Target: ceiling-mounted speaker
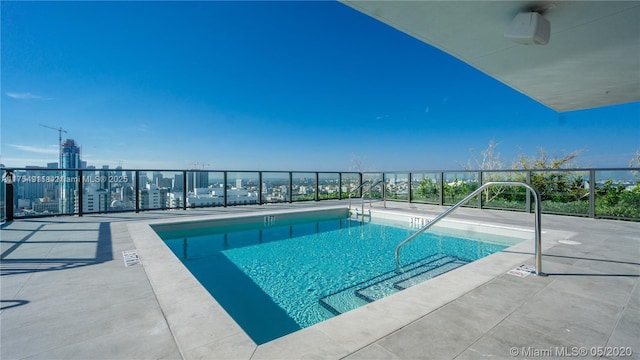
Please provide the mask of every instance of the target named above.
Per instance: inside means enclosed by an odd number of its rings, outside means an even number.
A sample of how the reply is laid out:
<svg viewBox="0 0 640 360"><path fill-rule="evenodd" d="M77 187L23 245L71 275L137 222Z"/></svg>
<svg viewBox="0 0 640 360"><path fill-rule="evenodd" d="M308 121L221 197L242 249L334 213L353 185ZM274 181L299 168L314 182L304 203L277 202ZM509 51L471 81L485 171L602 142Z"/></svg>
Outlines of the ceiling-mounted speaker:
<svg viewBox="0 0 640 360"><path fill-rule="evenodd" d="M504 34L505 37L515 42L523 44L534 44L543 45L548 43L550 36L550 22L540 14L536 12L522 12L515 17Z"/></svg>

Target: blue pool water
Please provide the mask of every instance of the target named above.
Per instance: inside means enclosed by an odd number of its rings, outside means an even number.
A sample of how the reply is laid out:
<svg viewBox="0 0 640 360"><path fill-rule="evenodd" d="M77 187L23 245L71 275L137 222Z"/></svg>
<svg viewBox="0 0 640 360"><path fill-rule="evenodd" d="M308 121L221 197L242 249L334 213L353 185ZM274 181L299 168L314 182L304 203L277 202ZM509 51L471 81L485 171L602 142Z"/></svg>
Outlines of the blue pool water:
<svg viewBox="0 0 640 360"><path fill-rule="evenodd" d="M398 275L395 270L394 251L398 243L417 230L409 228L337 218L302 222L298 221L222 226L206 229L158 232L166 244L201 283L256 343L261 344L348 311L503 249L510 245L428 233L423 234L403 248L401 257L405 272Z"/></svg>

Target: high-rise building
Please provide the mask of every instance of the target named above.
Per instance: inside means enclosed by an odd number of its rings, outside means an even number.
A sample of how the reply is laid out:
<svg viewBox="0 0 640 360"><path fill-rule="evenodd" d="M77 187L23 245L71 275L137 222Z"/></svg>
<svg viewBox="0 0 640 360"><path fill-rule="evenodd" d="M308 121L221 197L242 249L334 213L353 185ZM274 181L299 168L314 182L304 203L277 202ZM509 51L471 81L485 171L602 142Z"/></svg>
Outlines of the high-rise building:
<svg viewBox="0 0 640 360"><path fill-rule="evenodd" d="M187 172L187 186L188 190L193 192L195 188L205 188L209 186L208 173L203 171L195 171L191 172L192 173Z"/></svg>
<svg viewBox="0 0 640 360"><path fill-rule="evenodd" d="M99 188L105 190L106 190L108 194L110 191L110 182L108 181L110 172L109 171L109 166L107 165L103 165L100 174Z"/></svg>
<svg viewBox="0 0 640 360"><path fill-rule="evenodd" d="M184 176L182 173L178 173L174 175L173 187L171 188L175 191L182 191L184 188L184 183L183 185L184 180Z"/></svg>
<svg viewBox="0 0 640 360"><path fill-rule="evenodd" d="M60 201L60 213L73 213L75 210L75 198L74 194L77 189L78 175L76 171L64 170L62 172L62 179ZM80 149L73 139L66 139L61 145L61 168L66 169L74 169L81 168Z"/></svg>
<svg viewBox="0 0 640 360"><path fill-rule="evenodd" d="M154 184L158 186L159 187L161 187L161 182L163 178L163 177L162 173L158 171L154 171L152 175L152 184Z"/></svg>

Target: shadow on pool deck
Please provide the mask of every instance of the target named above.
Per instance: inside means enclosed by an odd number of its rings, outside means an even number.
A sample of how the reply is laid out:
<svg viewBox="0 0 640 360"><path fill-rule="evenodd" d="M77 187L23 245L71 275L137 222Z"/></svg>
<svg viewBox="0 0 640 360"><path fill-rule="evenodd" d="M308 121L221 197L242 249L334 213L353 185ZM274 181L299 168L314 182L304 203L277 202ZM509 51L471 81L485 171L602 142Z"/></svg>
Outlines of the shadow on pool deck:
<svg viewBox="0 0 640 360"><path fill-rule="evenodd" d="M60 222L41 223L31 230L23 229L14 230L11 226L2 230L2 253L0 257L2 261L1 276L38 272L63 270L83 266L93 265L113 260L110 226L109 222L97 222L97 229L76 229L74 223ZM91 252L90 247L96 248L92 257L67 257L51 256L52 253L61 255L72 254L79 254L75 251L78 246L85 247L84 253L88 256ZM10 240L13 236L12 232L25 235L18 240Z"/></svg>

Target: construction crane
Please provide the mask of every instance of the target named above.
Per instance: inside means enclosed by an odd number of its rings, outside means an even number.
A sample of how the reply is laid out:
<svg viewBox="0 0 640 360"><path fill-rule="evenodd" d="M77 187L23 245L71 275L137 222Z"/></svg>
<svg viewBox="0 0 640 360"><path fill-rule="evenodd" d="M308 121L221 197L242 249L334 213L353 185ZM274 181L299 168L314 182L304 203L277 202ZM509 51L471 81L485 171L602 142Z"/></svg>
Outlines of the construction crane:
<svg viewBox="0 0 640 360"><path fill-rule="evenodd" d="M62 168L62 132L66 133L68 132L61 127L57 128L41 124L39 124L40 126L57 131L58 131L59 135L59 139L58 143L59 149L59 163L58 168Z"/></svg>
<svg viewBox="0 0 640 360"><path fill-rule="evenodd" d="M189 163L189 165L193 165L193 169L196 170L198 166L202 166L203 171L206 166L210 166L210 164L208 164L195 162L193 163Z"/></svg>

